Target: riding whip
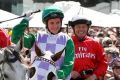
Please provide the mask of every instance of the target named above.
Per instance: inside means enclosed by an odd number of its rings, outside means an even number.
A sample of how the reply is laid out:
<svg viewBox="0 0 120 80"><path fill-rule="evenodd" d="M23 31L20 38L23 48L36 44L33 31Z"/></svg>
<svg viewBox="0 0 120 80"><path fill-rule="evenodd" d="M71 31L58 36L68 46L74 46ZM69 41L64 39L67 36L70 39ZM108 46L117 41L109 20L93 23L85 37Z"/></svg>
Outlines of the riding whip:
<svg viewBox="0 0 120 80"><path fill-rule="evenodd" d="M9 21L16 19L23 18L21 17L26 17L26 14L23 15L15 18L14 18L2 21L0 21L0 23L6 22ZM37 13L41 11L40 9L32 12L31 11L31 16L33 13Z"/></svg>

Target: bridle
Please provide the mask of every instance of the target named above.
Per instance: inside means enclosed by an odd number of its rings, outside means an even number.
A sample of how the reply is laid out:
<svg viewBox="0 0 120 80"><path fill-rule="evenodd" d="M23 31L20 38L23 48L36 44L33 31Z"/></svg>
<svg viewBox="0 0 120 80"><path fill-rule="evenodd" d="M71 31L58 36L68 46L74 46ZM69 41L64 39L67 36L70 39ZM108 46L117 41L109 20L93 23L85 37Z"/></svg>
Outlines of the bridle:
<svg viewBox="0 0 120 80"><path fill-rule="evenodd" d="M43 57L38 56L40 57L36 56L33 62L36 60L44 61L49 63L55 67L56 67L55 62L51 60L47 59Z"/></svg>
<svg viewBox="0 0 120 80"><path fill-rule="evenodd" d="M56 69L56 63L52 60L50 60L41 56L37 57L39 56L36 56L33 61L32 63L33 65L35 61L39 61L44 62L50 64L49 67L50 65L54 67L55 71ZM55 76L54 72L52 72L50 71L47 76L48 80L50 79L51 80L50 78L52 78L52 76ZM34 76L35 75L30 76L30 74L28 80ZM30 67L33 68L35 68L35 66ZM34 72L34 74L35 74L35 73Z"/></svg>

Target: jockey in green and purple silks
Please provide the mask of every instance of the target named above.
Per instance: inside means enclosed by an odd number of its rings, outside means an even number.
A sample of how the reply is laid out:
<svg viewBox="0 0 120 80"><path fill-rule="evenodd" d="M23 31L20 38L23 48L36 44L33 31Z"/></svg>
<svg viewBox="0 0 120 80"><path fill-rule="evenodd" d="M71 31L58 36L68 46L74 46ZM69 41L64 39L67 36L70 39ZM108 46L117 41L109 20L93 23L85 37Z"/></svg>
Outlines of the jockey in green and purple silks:
<svg viewBox="0 0 120 80"><path fill-rule="evenodd" d="M64 49L65 47L65 49L61 57L56 63L57 68L57 72L58 78L63 80L63 79L67 80L66 79L70 74L72 70L74 62L74 45L72 39L66 34L62 32L61 31L62 21L64 17L64 15L62 11L58 8L54 6L50 6L52 7L47 7L43 10L42 15L42 20L43 22L46 26L47 31L45 32L39 32L36 34L31 34L33 33L23 34L25 30L29 25L28 26L29 22L27 19L23 19L20 24L16 25L13 29L12 34L12 41L13 43L17 43L20 38L24 34L24 39L24 46L28 48L32 48L32 52L34 52L33 46L34 48L34 43L37 43L37 47L38 45L39 47L43 52L46 51L51 51L52 53L56 53Z"/></svg>

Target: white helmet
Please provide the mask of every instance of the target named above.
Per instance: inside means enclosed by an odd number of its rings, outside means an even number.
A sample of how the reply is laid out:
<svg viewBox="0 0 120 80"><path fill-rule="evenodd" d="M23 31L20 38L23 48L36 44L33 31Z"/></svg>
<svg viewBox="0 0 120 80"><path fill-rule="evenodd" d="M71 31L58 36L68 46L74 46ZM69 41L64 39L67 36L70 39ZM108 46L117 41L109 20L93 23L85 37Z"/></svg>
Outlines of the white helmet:
<svg viewBox="0 0 120 80"><path fill-rule="evenodd" d="M89 20L83 17L75 16L75 18L74 16L70 22L69 20L69 24L72 28L73 27L77 24L87 24L89 27L92 23L91 20Z"/></svg>

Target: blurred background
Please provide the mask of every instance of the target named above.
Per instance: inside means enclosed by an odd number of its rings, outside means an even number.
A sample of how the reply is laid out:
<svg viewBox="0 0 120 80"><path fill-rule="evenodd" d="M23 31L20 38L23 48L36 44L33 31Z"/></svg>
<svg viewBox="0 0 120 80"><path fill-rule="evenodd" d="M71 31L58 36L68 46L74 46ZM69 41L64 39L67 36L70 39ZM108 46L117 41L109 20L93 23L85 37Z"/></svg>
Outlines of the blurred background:
<svg viewBox="0 0 120 80"><path fill-rule="evenodd" d="M120 7L120 0L0 0L0 9L2 9L13 13L17 15L20 15L25 12L29 10L43 9L43 7L47 6L59 1L76 1L80 3L81 5L81 6L85 7L98 11L108 14L112 12L113 9L118 9L119 11ZM63 5L64 7L64 4Z"/></svg>

